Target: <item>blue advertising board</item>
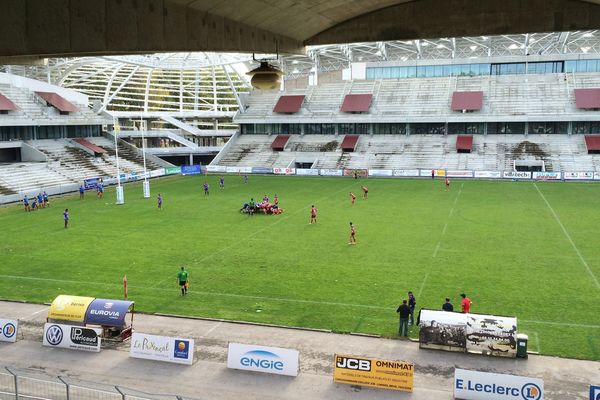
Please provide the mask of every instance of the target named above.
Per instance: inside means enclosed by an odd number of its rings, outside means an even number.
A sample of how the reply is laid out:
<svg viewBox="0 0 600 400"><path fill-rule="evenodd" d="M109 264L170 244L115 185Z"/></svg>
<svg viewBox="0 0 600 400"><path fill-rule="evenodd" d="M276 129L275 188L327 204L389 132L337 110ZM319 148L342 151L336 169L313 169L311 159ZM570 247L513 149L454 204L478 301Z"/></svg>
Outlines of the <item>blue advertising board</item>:
<svg viewBox="0 0 600 400"><path fill-rule="evenodd" d="M183 166L181 167L181 171L182 175L194 175L201 174L201 166L199 165L190 165L188 166Z"/></svg>
<svg viewBox="0 0 600 400"><path fill-rule="evenodd" d="M594 385L590 386L590 400L600 400L600 386L592 386Z"/></svg>
<svg viewBox="0 0 600 400"><path fill-rule="evenodd" d="M121 327L121 326L125 325L124 319L129 309L133 303L132 301L113 300L107 299L94 299L87 309L84 320L85 324L90 324Z"/></svg>
<svg viewBox="0 0 600 400"><path fill-rule="evenodd" d="M97 188L97 185L99 181L99 178L95 177L97 178L93 178L84 180L84 187L87 191L89 189L93 189Z"/></svg>

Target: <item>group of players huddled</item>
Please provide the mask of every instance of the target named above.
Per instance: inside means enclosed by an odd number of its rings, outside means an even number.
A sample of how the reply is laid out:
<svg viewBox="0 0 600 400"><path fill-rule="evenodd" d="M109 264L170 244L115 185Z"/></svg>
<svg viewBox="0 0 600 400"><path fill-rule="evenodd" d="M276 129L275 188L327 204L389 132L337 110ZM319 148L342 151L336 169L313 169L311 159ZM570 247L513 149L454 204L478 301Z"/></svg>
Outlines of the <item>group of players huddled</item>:
<svg viewBox="0 0 600 400"><path fill-rule="evenodd" d="M34 197L30 200L26 194L23 199L24 211L27 212L34 211L38 209L45 208L50 206L49 199L49 195L44 191L43 193L39 193L38 195Z"/></svg>
<svg viewBox="0 0 600 400"><path fill-rule="evenodd" d="M269 197L265 194L261 202L255 202L253 197L240 208L240 212L247 213L250 217L256 212L261 212L266 215L271 214L281 214L284 210L280 208L279 203L279 199L276 193L274 196L272 204Z"/></svg>

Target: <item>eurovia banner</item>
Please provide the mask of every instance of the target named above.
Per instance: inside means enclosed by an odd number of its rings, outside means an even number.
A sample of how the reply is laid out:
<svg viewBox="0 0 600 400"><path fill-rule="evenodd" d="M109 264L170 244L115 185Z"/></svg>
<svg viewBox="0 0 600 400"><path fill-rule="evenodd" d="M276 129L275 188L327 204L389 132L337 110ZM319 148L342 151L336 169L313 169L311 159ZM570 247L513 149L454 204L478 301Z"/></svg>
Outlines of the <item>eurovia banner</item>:
<svg viewBox="0 0 600 400"><path fill-rule="evenodd" d="M412 392L413 388L414 370L414 364L401 361L393 361L336 354L334 358L334 382L356 385L403 391Z"/></svg>
<svg viewBox="0 0 600 400"><path fill-rule="evenodd" d="M50 307L48 318L56 320L83 322L88 307L92 302L95 299L91 297L85 297L64 295L60 295L55 298Z"/></svg>

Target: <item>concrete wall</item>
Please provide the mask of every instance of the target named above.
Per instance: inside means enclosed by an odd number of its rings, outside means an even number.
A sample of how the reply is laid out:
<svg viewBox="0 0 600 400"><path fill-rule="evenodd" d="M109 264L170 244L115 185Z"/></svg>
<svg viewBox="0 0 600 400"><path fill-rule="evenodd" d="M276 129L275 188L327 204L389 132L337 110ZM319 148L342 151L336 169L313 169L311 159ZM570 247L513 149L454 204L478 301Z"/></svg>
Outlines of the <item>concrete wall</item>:
<svg viewBox="0 0 600 400"><path fill-rule="evenodd" d="M73 90L54 85L48 83L11 74L4 73L0 73L0 84L9 84L9 85L21 88L25 88L33 92L37 91L48 92L53 92L58 94L68 100L74 103L87 107L88 103L88 96Z"/></svg>
<svg viewBox="0 0 600 400"><path fill-rule="evenodd" d="M21 146L21 161L26 162L47 162L47 157L45 154L28 144L23 142Z"/></svg>

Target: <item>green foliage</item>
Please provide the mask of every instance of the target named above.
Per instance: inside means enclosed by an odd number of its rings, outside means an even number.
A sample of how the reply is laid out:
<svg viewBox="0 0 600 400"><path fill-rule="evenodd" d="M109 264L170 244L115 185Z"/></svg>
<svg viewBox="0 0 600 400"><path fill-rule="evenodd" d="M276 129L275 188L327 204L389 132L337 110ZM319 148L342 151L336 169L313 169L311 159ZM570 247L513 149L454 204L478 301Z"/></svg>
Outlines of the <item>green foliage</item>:
<svg viewBox="0 0 600 400"><path fill-rule="evenodd" d="M530 349L547 354L600 360L600 290L591 275L600 276L600 252L596 235L600 220L600 186L591 184L536 183L553 208L589 268L589 272L532 182L453 181L451 192L446 192L442 180L352 179L251 176L247 185L240 176L226 176L226 189L218 189L218 177L210 176L211 195L205 197L201 187L205 177L173 177L151 182L153 199L143 199L140 183L126 186L124 206L114 206L114 189L108 188L102 201L89 191L84 201L75 196L52 198L52 208L26 213L17 205L0 208L0 255L0 297L49 303L58 293L121 299L123 274L127 274L130 298L136 301L136 310L242 320L392 336L397 333L396 307L411 289L417 296L418 307L439 309L447 296L459 308L459 293L466 292L473 301L472 312L518 316L520 331L530 334ZM242 202L277 193L284 214L247 216L239 212ZM184 265L190 273L190 294L186 297L180 296L175 273ZM356 224L358 245L348 245L349 222ZM318 207L318 225L309 225L310 205ZM62 212L67 206L71 214L70 228L63 229ZM164 196L164 209L158 211L155 198L159 191ZM369 185L369 198L363 200L360 185ZM356 206L350 206L349 190L357 194ZM417 336L417 328L411 328L411 336Z"/></svg>

